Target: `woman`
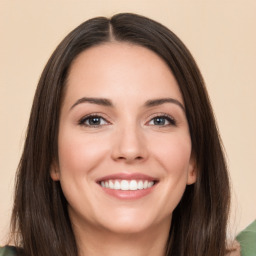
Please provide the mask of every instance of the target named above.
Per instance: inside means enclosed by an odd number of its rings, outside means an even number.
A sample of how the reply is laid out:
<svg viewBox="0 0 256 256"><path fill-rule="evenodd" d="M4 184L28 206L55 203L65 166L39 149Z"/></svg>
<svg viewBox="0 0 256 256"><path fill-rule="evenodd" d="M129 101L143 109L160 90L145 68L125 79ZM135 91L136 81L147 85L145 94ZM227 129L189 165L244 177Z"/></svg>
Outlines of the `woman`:
<svg viewBox="0 0 256 256"><path fill-rule="evenodd" d="M160 24L147 18L132 14L118 14L109 19L103 17L92 19L80 25L63 40L51 56L42 74L36 93L30 117L24 149L18 171L14 206L12 218L12 233L19 255L39 256L44 255L191 255L226 255L226 229L230 197L228 174L214 117L201 74L193 58L182 42L169 30Z"/></svg>

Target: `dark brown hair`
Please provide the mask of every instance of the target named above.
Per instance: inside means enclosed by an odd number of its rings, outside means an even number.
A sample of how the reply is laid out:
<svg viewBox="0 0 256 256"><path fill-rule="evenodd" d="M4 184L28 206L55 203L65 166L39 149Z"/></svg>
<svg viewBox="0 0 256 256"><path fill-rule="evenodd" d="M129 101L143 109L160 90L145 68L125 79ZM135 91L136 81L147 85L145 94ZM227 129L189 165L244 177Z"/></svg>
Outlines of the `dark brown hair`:
<svg viewBox="0 0 256 256"><path fill-rule="evenodd" d="M112 41L127 42L143 46L153 51L166 61L178 83L185 103L186 114L189 126L192 143L192 149L197 165L197 180L195 184L187 186L184 194L173 214L168 243L166 247L166 255L185 256L221 256L225 255L226 229L230 199L229 182L227 170L219 136L211 106L201 74L191 54L177 36L164 26L150 19L134 14L118 14L109 19L102 17L94 18L83 23L71 32L59 45L50 58L41 76L36 92L31 112L24 149L17 173L15 199L12 220L12 232L17 246L22 247L24 255L31 256L59 255L64 256L78 256L77 247L67 210L67 204L59 183L54 181L50 177L50 170L54 160L58 160L58 147L57 143L60 109L69 69L74 59L83 51L93 46Z"/></svg>

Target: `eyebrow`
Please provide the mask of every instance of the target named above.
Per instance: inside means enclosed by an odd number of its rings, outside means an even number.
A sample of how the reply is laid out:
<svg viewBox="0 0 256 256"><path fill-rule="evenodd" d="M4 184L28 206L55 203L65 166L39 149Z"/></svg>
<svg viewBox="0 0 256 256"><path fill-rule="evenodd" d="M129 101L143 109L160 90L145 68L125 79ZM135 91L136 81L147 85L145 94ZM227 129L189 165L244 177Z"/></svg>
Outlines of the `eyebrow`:
<svg viewBox="0 0 256 256"><path fill-rule="evenodd" d="M96 98L84 97L79 99L71 106L70 110L74 108L76 106L83 103L88 103L93 104L110 107L113 107L113 104L111 100L103 98ZM185 108L181 102L175 99L171 98L160 98L158 99L154 99L146 101L144 105L146 107L152 107L161 105L167 103L171 103L175 104L180 107L184 112L185 110Z"/></svg>
<svg viewBox="0 0 256 256"><path fill-rule="evenodd" d="M107 99L103 98L92 98L84 97L79 99L71 106L70 110L72 109L79 104L84 103L88 103L104 106L113 107L113 105L111 101Z"/></svg>
<svg viewBox="0 0 256 256"><path fill-rule="evenodd" d="M145 106L148 107L152 107L161 105L167 103L172 103L178 105L185 113L185 108L181 102L175 99L171 98L161 98L159 99L155 99L146 101Z"/></svg>

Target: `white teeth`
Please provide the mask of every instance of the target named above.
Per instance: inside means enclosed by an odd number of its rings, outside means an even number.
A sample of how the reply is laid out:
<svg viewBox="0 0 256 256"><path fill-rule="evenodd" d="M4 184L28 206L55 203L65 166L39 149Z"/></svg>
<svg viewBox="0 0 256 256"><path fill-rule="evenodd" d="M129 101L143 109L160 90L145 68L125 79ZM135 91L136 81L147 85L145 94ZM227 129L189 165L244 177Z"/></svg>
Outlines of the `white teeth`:
<svg viewBox="0 0 256 256"><path fill-rule="evenodd" d="M122 179L121 184L120 188L121 186L121 190L129 190L129 184L127 180L123 180Z"/></svg>
<svg viewBox="0 0 256 256"><path fill-rule="evenodd" d="M129 189L132 190L137 190L137 181L135 180L131 180L130 182Z"/></svg>
<svg viewBox="0 0 256 256"><path fill-rule="evenodd" d="M141 189L139 190L143 189L143 181L139 181L138 184L138 189Z"/></svg>
<svg viewBox="0 0 256 256"><path fill-rule="evenodd" d="M143 186L144 189L148 188L148 181L144 181Z"/></svg>
<svg viewBox="0 0 256 256"><path fill-rule="evenodd" d="M113 189L114 188L114 184L110 179L109 184L109 188Z"/></svg>
<svg viewBox="0 0 256 256"><path fill-rule="evenodd" d="M152 182L151 180L148 184L148 188L152 187L154 184L153 180Z"/></svg>
<svg viewBox="0 0 256 256"><path fill-rule="evenodd" d="M114 189L119 190L120 188L120 183L117 181L115 181L114 185Z"/></svg>
<svg viewBox="0 0 256 256"><path fill-rule="evenodd" d="M103 187L111 189L120 190L125 190L123 191L132 190L132 191L146 189L152 187L154 184L154 182L145 180L146 181L138 180L140 181L132 180L110 180L106 181L101 181L100 184Z"/></svg>

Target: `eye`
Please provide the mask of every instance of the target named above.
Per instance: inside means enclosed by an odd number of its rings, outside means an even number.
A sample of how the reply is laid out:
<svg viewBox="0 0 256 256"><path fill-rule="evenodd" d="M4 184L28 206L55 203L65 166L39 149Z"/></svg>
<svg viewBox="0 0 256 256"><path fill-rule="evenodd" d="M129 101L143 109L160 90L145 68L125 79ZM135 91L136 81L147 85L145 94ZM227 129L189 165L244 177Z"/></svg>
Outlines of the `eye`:
<svg viewBox="0 0 256 256"><path fill-rule="evenodd" d="M83 126L92 127L99 127L105 125L109 124L108 123L104 118L98 115L89 115L84 117L79 121L79 125Z"/></svg>
<svg viewBox="0 0 256 256"><path fill-rule="evenodd" d="M176 126L176 122L173 118L168 115L159 115L161 116L157 116L151 119L148 124L150 125L159 126L165 126L172 125Z"/></svg>

